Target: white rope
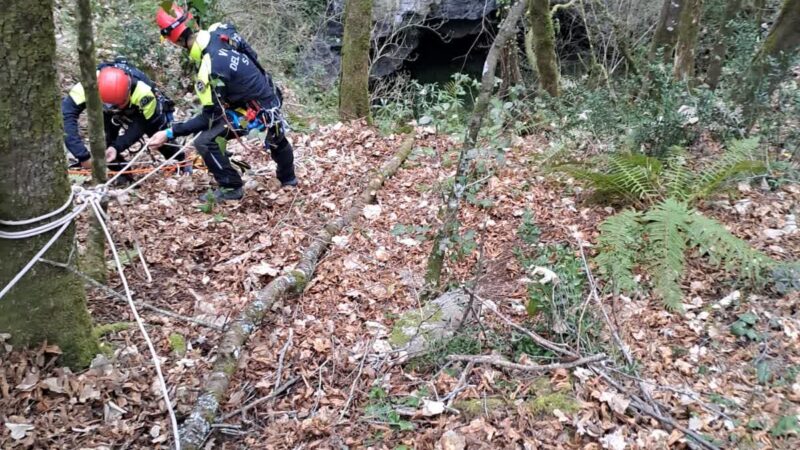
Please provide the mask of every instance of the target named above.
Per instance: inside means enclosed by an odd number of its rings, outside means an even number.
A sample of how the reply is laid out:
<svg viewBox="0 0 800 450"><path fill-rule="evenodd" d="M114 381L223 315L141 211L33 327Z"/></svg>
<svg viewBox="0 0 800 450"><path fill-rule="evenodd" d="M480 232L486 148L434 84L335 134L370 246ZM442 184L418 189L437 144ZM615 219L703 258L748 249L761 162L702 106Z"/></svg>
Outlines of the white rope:
<svg viewBox="0 0 800 450"><path fill-rule="evenodd" d="M174 437L175 449L180 450L180 438L177 420L162 371L158 355L135 305L132 296L117 249L106 222L108 218L99 204L103 197L127 192L138 186L155 173L174 161L177 156L183 153L193 140L188 139L181 149L140 180L120 192L108 193L108 186L115 181L137 161L146 152L138 152L116 176L103 184L87 189L76 186L72 187L68 201L58 209L37 217L20 221L0 221L0 225L13 226L27 225L45 220L64 212L74 201L77 193L77 199L83 202L80 206L73 208L72 212L52 222L31 229L15 232L0 231L0 239L23 239L35 237L60 227L50 239L9 283L0 292L0 300L20 281L65 232L75 218L90 206L100 224L113 255L116 267L123 284L129 306L148 347L156 372L162 396L166 404ZM150 280L149 272L142 256L142 262Z"/></svg>
<svg viewBox="0 0 800 450"><path fill-rule="evenodd" d="M39 260L52 246L70 225L72 220L71 218L76 216L86 208L89 204L85 204L80 207L70 216L70 220L63 223L60 228L42 248L23 268L0 292L0 299L2 299Z"/></svg>
<svg viewBox="0 0 800 450"><path fill-rule="evenodd" d="M142 184L145 181L165 167L175 162L175 158L180 155L183 154L190 144L191 145L195 140L187 137L185 144L174 154L168 159L167 159L154 169L138 180L120 192L111 195L118 195L122 193L126 193Z"/></svg>
<svg viewBox="0 0 800 450"><path fill-rule="evenodd" d="M169 392L161 368L158 355L135 305L131 293L116 246L113 240L103 217L102 210L97 199L91 197L88 201L95 213L102 228L113 255L116 267L122 281L127 300L139 328L146 342L155 367L163 399L165 401L172 428L176 450L180 450L180 445L179 430L176 416L169 396Z"/></svg>
<svg viewBox="0 0 800 450"><path fill-rule="evenodd" d="M19 226L26 225L34 223L48 219L61 213L71 206L74 198L74 192L71 191L68 200L64 204L64 205L57 209L44 215L29 219L17 221L0 220L0 225L11 226Z"/></svg>

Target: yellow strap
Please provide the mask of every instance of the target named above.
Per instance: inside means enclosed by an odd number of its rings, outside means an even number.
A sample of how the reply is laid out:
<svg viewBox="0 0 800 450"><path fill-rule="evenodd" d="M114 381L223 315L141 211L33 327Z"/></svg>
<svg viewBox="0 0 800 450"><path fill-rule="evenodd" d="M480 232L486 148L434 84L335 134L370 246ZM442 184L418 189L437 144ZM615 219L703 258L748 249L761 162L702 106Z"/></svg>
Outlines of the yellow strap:
<svg viewBox="0 0 800 450"><path fill-rule="evenodd" d="M200 30L197 34L194 42L190 50L190 59L196 63L200 65L203 54L203 52L210 43L211 36L209 32L204 30Z"/></svg>
<svg viewBox="0 0 800 450"><path fill-rule="evenodd" d="M143 114L146 120L150 120L155 115L157 107L157 100L153 92L152 88L143 82L138 81L134 90L131 96L131 104L139 107Z"/></svg>
<svg viewBox="0 0 800 450"><path fill-rule="evenodd" d="M197 81L195 87L196 92L203 106L213 106L212 86L210 84L210 79L212 64L211 59L209 55L204 55L197 75Z"/></svg>
<svg viewBox="0 0 800 450"><path fill-rule="evenodd" d="M69 95L77 106L85 103L85 93L81 83L77 83L70 89Z"/></svg>

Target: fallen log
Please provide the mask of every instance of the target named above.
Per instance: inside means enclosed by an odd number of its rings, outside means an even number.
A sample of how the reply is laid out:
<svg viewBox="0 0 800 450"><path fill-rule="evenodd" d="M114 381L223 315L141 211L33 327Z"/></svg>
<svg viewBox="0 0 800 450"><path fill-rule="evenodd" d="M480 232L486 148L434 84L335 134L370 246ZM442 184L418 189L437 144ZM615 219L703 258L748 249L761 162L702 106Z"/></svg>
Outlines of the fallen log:
<svg viewBox="0 0 800 450"><path fill-rule="evenodd" d="M275 279L256 294L256 298L248 304L237 320L233 322L222 337L212 371L205 382L202 393L189 417L182 425L180 435L181 447L185 450L200 449L208 437L237 365L238 359L248 338L259 325L274 303L285 295L302 292L313 276L317 263L331 243L333 238L358 218L365 205L373 202L378 191L389 177L394 175L412 151L416 136L410 135L403 143L400 149L379 171L371 180L362 195L356 199L346 214L326 224L303 254L300 261L292 271Z"/></svg>

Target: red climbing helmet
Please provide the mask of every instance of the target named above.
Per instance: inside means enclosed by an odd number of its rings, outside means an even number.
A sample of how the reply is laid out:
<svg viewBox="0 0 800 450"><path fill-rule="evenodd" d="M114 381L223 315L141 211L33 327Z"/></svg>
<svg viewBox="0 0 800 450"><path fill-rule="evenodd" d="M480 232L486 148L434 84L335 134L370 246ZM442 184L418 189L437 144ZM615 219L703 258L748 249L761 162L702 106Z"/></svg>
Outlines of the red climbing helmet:
<svg viewBox="0 0 800 450"><path fill-rule="evenodd" d="M173 3L171 8L173 15L163 9L163 7L159 7L156 18L157 23L160 28L162 37L169 39L172 43L177 43L182 34L187 28L186 22L192 18L191 13L184 13L184 10L180 7Z"/></svg>
<svg viewBox="0 0 800 450"><path fill-rule="evenodd" d="M99 93L101 100L107 108L122 108L128 105L130 93L131 80L125 71L116 67L105 67L100 70L97 80Z"/></svg>

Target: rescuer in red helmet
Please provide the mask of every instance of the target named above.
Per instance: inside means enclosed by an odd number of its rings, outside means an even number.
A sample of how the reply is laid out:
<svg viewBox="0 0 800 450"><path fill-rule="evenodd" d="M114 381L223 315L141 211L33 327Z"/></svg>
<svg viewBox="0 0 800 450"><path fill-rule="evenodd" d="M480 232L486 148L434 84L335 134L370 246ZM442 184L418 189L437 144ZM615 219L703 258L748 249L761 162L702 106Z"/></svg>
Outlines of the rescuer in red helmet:
<svg viewBox="0 0 800 450"><path fill-rule="evenodd" d="M232 166L227 154L220 149L217 139L221 137L227 140L246 134L252 128L262 129L266 131L265 147L269 149L272 158L277 164L277 176L283 186L297 186L297 180L294 171L292 147L285 135L287 126L280 109L282 101L280 92L269 75L260 64L256 53L241 37L232 26L218 23L195 34L188 26L192 16L173 3L170 13L159 7L156 19L164 38L189 51L189 56L198 66L195 89L203 107L202 113L184 123L176 123L170 128L156 134L150 141L151 147L157 148L169 138L198 133L193 144L220 186L215 192L202 196L201 201L213 200L217 202L240 199L243 195L241 176Z"/></svg>
<svg viewBox="0 0 800 450"><path fill-rule="evenodd" d="M98 67L97 81L99 94L104 105L104 124L106 140L106 158L111 169L121 169L125 160L121 154L146 135L151 136L168 127L172 123L173 102L159 91L146 75L129 64L123 59L119 58L113 62L102 63ZM62 111L65 133L65 146L84 168L91 167L91 156L80 136L78 122L79 116L86 108L84 88L79 82L73 86L62 102ZM174 146L163 147L161 153L167 158L173 156L177 150ZM182 154L177 156L175 160L185 160Z"/></svg>

